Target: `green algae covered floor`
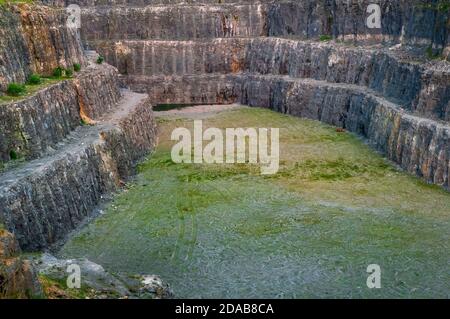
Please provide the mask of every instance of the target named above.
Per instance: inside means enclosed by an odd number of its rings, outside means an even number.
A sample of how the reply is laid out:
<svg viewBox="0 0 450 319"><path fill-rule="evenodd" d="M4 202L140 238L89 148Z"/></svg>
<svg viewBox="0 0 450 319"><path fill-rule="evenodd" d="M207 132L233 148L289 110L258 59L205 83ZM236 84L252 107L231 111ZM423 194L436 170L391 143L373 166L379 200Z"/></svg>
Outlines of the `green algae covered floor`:
<svg viewBox="0 0 450 319"><path fill-rule="evenodd" d="M241 108L205 116L203 126L226 127L280 127L281 169L276 176L260 176L259 168L242 165L192 165L172 163L170 157L170 133L176 126L192 127L192 118L159 118L160 143L154 155L139 166L139 176L109 204L104 214L74 236L59 252L65 257L85 257L114 272L129 273L158 274L171 285L176 297L184 298L332 298L336 297L355 298L407 298L430 297L449 298L450 292L450 194L397 170L352 134L336 132L335 128L313 121L295 118L258 108ZM380 264L382 289L367 289L368 264Z"/></svg>

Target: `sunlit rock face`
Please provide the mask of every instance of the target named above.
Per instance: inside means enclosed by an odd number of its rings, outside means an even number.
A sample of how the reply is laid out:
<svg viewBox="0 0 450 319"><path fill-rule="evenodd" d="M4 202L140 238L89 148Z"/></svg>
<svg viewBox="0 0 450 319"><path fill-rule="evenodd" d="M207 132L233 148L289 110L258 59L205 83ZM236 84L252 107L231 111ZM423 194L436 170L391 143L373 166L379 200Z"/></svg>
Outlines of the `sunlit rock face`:
<svg viewBox="0 0 450 319"><path fill-rule="evenodd" d="M261 36L267 35L267 7L261 4L245 4L239 5L158 6L132 7L101 7L94 10L85 7L82 12L82 21L83 27L82 32L83 40L87 42L105 39L115 40L128 39L193 39L219 37L238 37Z"/></svg>
<svg viewBox="0 0 450 319"><path fill-rule="evenodd" d="M70 67L75 63L85 63L80 37L76 29L66 27L67 16L62 9L39 6L31 6L25 4L0 6L0 92L5 91L8 83L13 82L25 82L31 73L37 73L50 76L56 67Z"/></svg>
<svg viewBox="0 0 450 319"><path fill-rule="evenodd" d="M20 247L13 234L0 228L0 299L19 298L35 298L43 296L42 288L37 278L37 274L31 262L27 260L22 259L19 255L21 251Z"/></svg>

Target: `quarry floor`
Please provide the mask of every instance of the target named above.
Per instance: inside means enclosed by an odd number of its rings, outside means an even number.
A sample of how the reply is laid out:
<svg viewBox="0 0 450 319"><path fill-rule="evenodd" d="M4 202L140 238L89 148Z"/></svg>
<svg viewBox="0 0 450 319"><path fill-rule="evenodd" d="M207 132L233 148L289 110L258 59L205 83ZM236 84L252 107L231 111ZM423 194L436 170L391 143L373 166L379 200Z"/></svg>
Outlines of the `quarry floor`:
<svg viewBox="0 0 450 319"><path fill-rule="evenodd" d="M99 218L72 236L59 253L63 258L85 257L116 273L131 273L156 274L170 284L177 298L307 298L315 297L380 298L412 298L427 297L448 298L450 294L450 193L422 181L398 170L354 135L314 121L296 118L258 108L205 106L159 114L159 145L155 153L139 166L139 174L107 207ZM170 155L171 146L170 135L175 127L192 128L193 119L203 119L203 127L280 127L280 172L272 176L262 176L258 167L242 165L173 164ZM366 284L368 264L378 264L381 268L381 289L369 289Z"/></svg>

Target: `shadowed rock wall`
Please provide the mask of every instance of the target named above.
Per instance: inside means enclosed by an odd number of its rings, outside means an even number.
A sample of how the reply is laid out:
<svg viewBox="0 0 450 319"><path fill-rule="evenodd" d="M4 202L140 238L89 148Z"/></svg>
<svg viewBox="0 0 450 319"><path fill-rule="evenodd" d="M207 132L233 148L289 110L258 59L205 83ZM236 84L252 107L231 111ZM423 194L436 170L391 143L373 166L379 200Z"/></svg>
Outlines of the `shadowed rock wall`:
<svg viewBox="0 0 450 319"><path fill-rule="evenodd" d="M373 48L353 47L331 43L323 43L275 38L235 38L229 39L219 38L219 39L187 41L135 40L119 41L103 41L96 44L97 49L131 81L133 76L139 76L142 84L142 77L150 77L163 75L170 76L199 75L215 73L230 74L245 72L262 74L285 75L295 78L309 78L336 83L356 84L372 89L393 100L407 110L431 119L450 120L450 66L447 62L421 63L403 58L401 52Z"/></svg>
<svg viewBox="0 0 450 319"><path fill-rule="evenodd" d="M283 113L314 119L347 129L365 137L373 147L384 154L391 160L397 163L405 170L422 178L428 182L450 189L449 175L450 171L450 126L438 123L434 121L406 114L394 104L390 102L356 86L341 84L330 84L322 81L308 80L297 80L279 77L250 76L241 80L241 103L253 106L267 107Z"/></svg>
<svg viewBox="0 0 450 319"><path fill-rule="evenodd" d="M238 96L235 91L236 83L236 76L230 75L221 75L212 74L199 76L192 75L176 76L156 76L152 77L146 76L123 76L122 81L134 91L149 94L153 104L224 104L233 103L238 101Z"/></svg>

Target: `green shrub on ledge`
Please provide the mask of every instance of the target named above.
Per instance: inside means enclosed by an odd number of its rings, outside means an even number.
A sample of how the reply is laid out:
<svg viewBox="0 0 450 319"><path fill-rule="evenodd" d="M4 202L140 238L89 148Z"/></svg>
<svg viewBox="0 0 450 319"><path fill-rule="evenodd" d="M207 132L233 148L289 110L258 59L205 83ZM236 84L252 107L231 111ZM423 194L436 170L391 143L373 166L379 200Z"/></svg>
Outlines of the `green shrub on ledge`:
<svg viewBox="0 0 450 319"><path fill-rule="evenodd" d="M41 77L37 74L33 74L29 77L28 82L28 84L31 85L38 85L42 83L42 81Z"/></svg>
<svg viewBox="0 0 450 319"><path fill-rule="evenodd" d="M54 69L53 74L54 77L62 77L63 75L64 69L62 67L58 67Z"/></svg>
<svg viewBox="0 0 450 319"><path fill-rule="evenodd" d="M15 150L11 150L9 156L10 154L10 160L15 160L19 159L19 155L18 154Z"/></svg>
<svg viewBox="0 0 450 319"><path fill-rule="evenodd" d="M74 63L73 66L73 68L75 72L79 72L81 69L81 65L78 63Z"/></svg>
<svg viewBox="0 0 450 319"><path fill-rule="evenodd" d="M65 72L65 76L68 77L72 77L73 75L73 70L69 68L70 69L66 69Z"/></svg>
<svg viewBox="0 0 450 319"><path fill-rule="evenodd" d="M7 94L11 96L19 96L24 94L25 92L26 94L26 89L25 85L16 83L10 83L7 88Z"/></svg>
<svg viewBox="0 0 450 319"><path fill-rule="evenodd" d="M104 57L101 55L99 55L96 62L98 63L96 64L102 64L104 61Z"/></svg>

